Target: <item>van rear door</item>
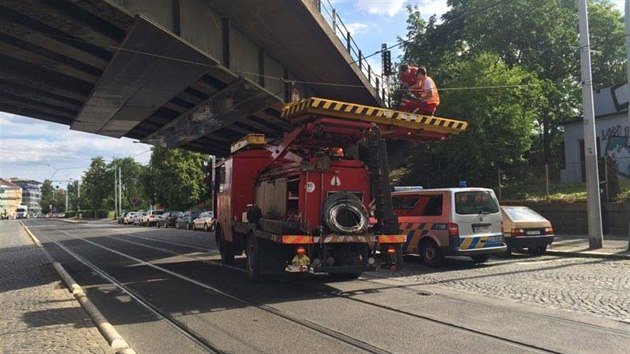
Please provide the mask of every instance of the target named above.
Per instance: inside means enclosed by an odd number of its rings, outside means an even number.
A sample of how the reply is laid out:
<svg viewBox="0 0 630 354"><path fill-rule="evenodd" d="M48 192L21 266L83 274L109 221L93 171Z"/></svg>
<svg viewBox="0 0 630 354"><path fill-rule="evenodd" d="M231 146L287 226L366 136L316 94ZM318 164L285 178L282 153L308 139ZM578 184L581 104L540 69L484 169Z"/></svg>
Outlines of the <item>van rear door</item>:
<svg viewBox="0 0 630 354"><path fill-rule="evenodd" d="M454 215L453 220L458 225L460 238L460 250L468 250L484 248L500 247L503 246L503 239L501 231L501 216L499 204L492 190L479 189L477 190L463 190L454 192Z"/></svg>

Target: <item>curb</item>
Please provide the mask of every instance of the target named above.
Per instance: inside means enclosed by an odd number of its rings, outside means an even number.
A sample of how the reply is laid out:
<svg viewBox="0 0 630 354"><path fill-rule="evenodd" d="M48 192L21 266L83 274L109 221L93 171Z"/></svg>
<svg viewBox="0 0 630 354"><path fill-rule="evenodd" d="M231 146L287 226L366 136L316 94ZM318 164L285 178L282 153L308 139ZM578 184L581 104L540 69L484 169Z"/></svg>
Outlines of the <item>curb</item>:
<svg viewBox="0 0 630 354"><path fill-rule="evenodd" d="M53 266L63 281L69 289L75 298L92 319L99 331L107 341L112 349L119 354L137 354L126 341L107 320L93 303L89 299L81 287L76 283L59 262L54 261L52 257L45 249L36 236L31 232L27 226L20 222L28 235L37 246L43 251L47 258L51 261Z"/></svg>
<svg viewBox="0 0 630 354"><path fill-rule="evenodd" d="M622 254L595 253L574 252L570 251L560 251L548 250L544 253L547 255L563 256L570 257L594 258L623 259L630 259L630 255Z"/></svg>

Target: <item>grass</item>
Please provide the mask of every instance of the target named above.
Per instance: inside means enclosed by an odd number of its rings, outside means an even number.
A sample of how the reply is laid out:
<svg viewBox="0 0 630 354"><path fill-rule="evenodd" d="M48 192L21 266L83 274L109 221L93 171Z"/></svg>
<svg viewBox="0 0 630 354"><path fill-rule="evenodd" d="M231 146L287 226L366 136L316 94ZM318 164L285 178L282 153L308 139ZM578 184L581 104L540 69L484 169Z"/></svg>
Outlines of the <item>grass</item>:
<svg viewBox="0 0 630 354"><path fill-rule="evenodd" d="M517 185L504 187L501 192L502 201L516 201L539 202L547 201L554 202L583 202L587 200L586 183L562 183L550 184L549 189L549 199L547 200L545 183L537 184ZM630 200L630 179L619 178L621 193L617 196L616 200L626 201Z"/></svg>

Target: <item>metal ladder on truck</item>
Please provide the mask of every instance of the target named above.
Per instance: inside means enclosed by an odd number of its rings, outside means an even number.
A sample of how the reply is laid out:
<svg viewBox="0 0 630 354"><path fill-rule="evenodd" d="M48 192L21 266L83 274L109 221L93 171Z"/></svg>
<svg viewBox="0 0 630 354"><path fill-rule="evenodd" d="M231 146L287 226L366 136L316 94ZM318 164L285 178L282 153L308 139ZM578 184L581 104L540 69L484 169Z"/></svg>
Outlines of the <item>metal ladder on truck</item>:
<svg viewBox="0 0 630 354"><path fill-rule="evenodd" d="M319 119L331 118L370 123L367 135L367 146L369 153L367 164L372 175L371 179L373 195L375 202L375 214L377 221L375 228L379 233L388 234L395 234L400 233L398 221L393 212L386 143L386 139L401 139L422 142L442 140L462 132L467 128L468 123L464 121L410 113L375 107L314 97L312 97L285 105L282 111L282 117L288 119L294 124L303 124Z"/></svg>

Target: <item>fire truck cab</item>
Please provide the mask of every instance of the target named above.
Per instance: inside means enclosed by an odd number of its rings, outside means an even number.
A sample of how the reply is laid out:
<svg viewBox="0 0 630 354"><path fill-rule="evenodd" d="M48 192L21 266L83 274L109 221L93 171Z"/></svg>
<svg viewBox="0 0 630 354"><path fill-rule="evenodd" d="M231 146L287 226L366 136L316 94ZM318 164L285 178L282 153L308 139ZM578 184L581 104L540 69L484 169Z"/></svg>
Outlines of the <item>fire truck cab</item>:
<svg viewBox="0 0 630 354"><path fill-rule="evenodd" d="M395 271L402 266L402 246L407 238L400 233L397 220L392 209L385 144L383 137L412 139L422 141L441 138L465 129L465 122L433 117L425 118L447 123L441 126L418 122L423 116L317 98L311 98L286 105L282 115L296 127L277 142L267 143L263 135L251 134L232 145L232 155L217 164L214 183L216 219L216 240L224 263L232 263L236 255L246 254L248 275L255 280L264 275L279 275L289 272L327 273L333 277L356 278L363 272L376 269L376 249L383 253L381 266ZM367 162L360 161L357 156L359 142L368 150ZM375 206L376 225L370 224L370 204Z"/></svg>

